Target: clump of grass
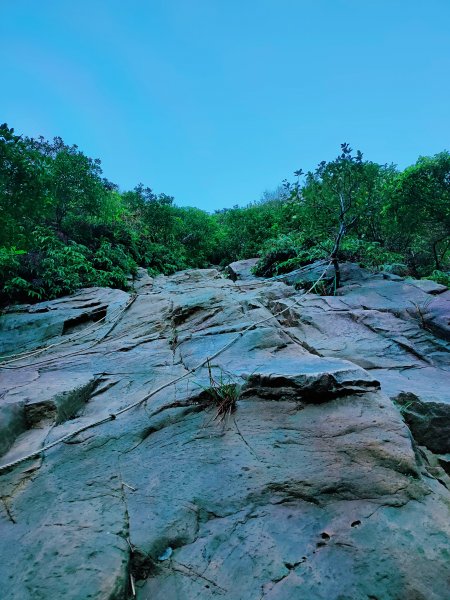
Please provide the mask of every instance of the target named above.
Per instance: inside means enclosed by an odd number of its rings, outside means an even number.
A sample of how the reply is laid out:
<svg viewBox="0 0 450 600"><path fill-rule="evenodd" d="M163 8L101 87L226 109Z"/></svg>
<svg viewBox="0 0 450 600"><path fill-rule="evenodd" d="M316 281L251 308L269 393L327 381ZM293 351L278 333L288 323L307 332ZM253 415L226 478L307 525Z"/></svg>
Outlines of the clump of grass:
<svg viewBox="0 0 450 600"><path fill-rule="evenodd" d="M223 421L235 411L236 407L236 403L240 395L240 386L228 375L220 368L218 377L214 376L213 371L213 367L209 360L207 364L209 380L209 387L201 386L205 393L208 403L216 409L216 413L212 420L219 423Z"/></svg>
<svg viewBox="0 0 450 600"><path fill-rule="evenodd" d="M311 286L311 281L305 281L297 282L294 286L296 290L303 290L303 291L316 294L320 296L327 296L336 295L336 279L334 278L331 280L321 280L317 282Z"/></svg>
<svg viewBox="0 0 450 600"><path fill-rule="evenodd" d="M413 306L415 307L416 317L419 321L420 327L425 330L431 330L427 323L425 318L428 308L430 304L433 300L433 298L428 298L424 303L419 304L413 301L410 301Z"/></svg>

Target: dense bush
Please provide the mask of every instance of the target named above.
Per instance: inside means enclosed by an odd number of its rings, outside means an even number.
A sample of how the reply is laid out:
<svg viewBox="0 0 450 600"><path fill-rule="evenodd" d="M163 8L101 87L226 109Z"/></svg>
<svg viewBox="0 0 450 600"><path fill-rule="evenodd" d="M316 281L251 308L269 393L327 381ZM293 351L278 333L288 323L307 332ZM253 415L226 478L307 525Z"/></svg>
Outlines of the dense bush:
<svg viewBox="0 0 450 600"><path fill-rule="evenodd" d="M273 193L266 193L260 201L210 214L199 209L177 207L170 195L157 194L140 183L131 191L120 192L115 185L103 178L100 161L87 157L75 146L68 146L58 137L51 142L19 136L5 124L0 126L0 302L41 300L70 293L83 286L110 286L127 289L129 278L142 265L152 274L169 274L182 269L226 264L235 260L261 256L255 273L268 277L287 272L319 259L331 258L337 271L340 260L351 260L374 270L398 263L404 264L408 274L430 278L448 285L450 245L450 154L444 151L432 157L423 157L405 171L363 160L361 152L354 154L347 144L342 144L341 153L334 161L320 163L316 170L305 174L299 169L294 184L287 181Z"/></svg>
<svg viewBox="0 0 450 600"><path fill-rule="evenodd" d="M449 272L445 272L438 270L434 270L432 274L426 277L426 279L429 279L435 281L435 282L445 286L450 287L450 274Z"/></svg>
<svg viewBox="0 0 450 600"><path fill-rule="evenodd" d="M269 277L289 272L316 261L326 259L330 256L333 244L331 240L324 240L322 244L315 245L307 241L300 235L287 234L269 240L263 245L259 261L254 269L254 273L259 276ZM342 242L340 253L340 260L355 262L363 267L374 269L381 269L387 264L400 262L404 258L401 254L387 250L378 242L369 242L354 237L350 237Z"/></svg>
<svg viewBox="0 0 450 600"><path fill-rule="evenodd" d="M128 289L127 275L136 273L136 263L121 247L113 247L108 241L102 241L99 248L94 252L85 246L74 242L65 243L55 238L52 233L39 228L35 233L37 243L34 248L27 252L10 251L8 255L4 248L0 255L3 292L8 298L21 300L49 298L71 293L81 287L94 286L107 286L124 289Z"/></svg>
<svg viewBox="0 0 450 600"><path fill-rule="evenodd" d="M285 183L290 195L285 204L286 221L289 225L288 235L281 235L263 245L261 258L256 268L256 273L271 275L294 269L318 258L329 257L335 266L337 282L339 277L339 261L350 260L369 268L379 269L397 263L405 264L405 273L417 277L429 276L432 272L445 274L432 276L446 280L450 256L450 153L443 152L432 157L422 157L412 166L399 173L393 166L381 165L364 160L360 151L354 155L347 144L342 144L341 153L334 161L320 163L315 171L303 174L301 170L296 172L297 180L294 184Z"/></svg>
<svg viewBox="0 0 450 600"><path fill-rule="evenodd" d="M325 258L329 253L325 247L311 245L301 234L283 234L276 238L270 239L263 245L260 258L253 272L259 276L269 277L289 272L293 270L321 259Z"/></svg>

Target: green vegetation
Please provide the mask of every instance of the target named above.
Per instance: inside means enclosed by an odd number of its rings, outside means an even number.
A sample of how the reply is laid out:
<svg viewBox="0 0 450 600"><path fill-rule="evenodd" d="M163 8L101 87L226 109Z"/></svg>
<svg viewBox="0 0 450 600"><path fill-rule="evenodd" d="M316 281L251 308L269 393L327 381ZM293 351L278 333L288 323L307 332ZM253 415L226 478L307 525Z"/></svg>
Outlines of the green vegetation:
<svg viewBox="0 0 450 600"><path fill-rule="evenodd" d="M347 144L343 144L340 155L333 161L320 163L315 172L296 171L293 184L285 180L279 189L255 203L210 214L199 209L178 207L171 196L158 194L140 184L130 191L123 192L102 176L100 161L89 158L75 146L68 146L58 137L51 142L20 136L5 124L0 126L0 297L1 303L47 299L70 293L83 286L110 286L127 289L130 275L135 274L138 266L146 267L151 275L168 274L187 268L223 265L238 259L261 256L255 272L260 275L271 276L287 272L318 259L330 258L336 269L335 285L339 285L339 262L350 259L371 268L403 269L405 273L417 277L428 277L448 285L450 253L450 154L444 151L432 157L422 157L412 166L400 172L392 165L381 165L365 160L359 151L355 155Z"/></svg>
<svg viewBox="0 0 450 600"><path fill-rule="evenodd" d="M369 268L397 271L417 277L428 277L444 283L448 281L450 261L450 153L442 152L432 157L420 157L416 164L400 172L392 165L381 165L365 160L359 151L354 156L348 144L341 144L341 154L333 161L320 163L316 170L305 174L300 170L295 173L298 180L294 183L284 182L289 195L284 204L284 227L280 226L281 234L265 243L255 273L268 276L289 271L319 259L329 258L335 267L335 285L339 286L339 261L350 260Z"/></svg>
<svg viewBox="0 0 450 600"><path fill-rule="evenodd" d="M240 385L234 381L232 377L228 375L219 367L213 366L208 360L207 365L209 380L209 387L200 386L204 392L206 405L214 407L216 411L212 421L222 422L234 412L236 408L236 404L240 395ZM213 370L214 368L218 369L219 375L214 377Z"/></svg>

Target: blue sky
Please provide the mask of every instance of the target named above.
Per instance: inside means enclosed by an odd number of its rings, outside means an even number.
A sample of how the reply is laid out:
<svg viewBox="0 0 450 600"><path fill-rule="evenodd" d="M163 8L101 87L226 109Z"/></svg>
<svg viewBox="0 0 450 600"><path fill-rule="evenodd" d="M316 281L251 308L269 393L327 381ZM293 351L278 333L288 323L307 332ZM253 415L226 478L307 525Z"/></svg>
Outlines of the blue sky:
<svg viewBox="0 0 450 600"><path fill-rule="evenodd" d="M101 158L105 175L125 190L141 181L156 191L174 195L177 203L211 210L257 200L265 190L274 188L297 168L311 169L321 160L334 158L344 140L373 160L407 166L419 156L450 148L450 0L128 0L17 0L3 3L0 21L0 64L1 68L0 119L25 135L61 136L68 143L75 143L90 156Z"/></svg>

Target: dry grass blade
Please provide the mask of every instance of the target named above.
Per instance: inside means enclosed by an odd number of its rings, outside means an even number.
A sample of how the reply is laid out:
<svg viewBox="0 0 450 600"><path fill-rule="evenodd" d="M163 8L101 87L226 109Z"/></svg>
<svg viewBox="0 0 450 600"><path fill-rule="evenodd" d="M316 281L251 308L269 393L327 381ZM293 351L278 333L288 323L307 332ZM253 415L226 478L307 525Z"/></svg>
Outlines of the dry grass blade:
<svg viewBox="0 0 450 600"><path fill-rule="evenodd" d="M216 409L216 413L212 421L222 422L226 417L231 415L234 411L236 407L236 403L239 397L240 389L236 383L232 382L230 378L225 379L223 371L221 369L219 379L214 377L212 367L210 361L207 362L210 387L204 390L209 396Z"/></svg>

